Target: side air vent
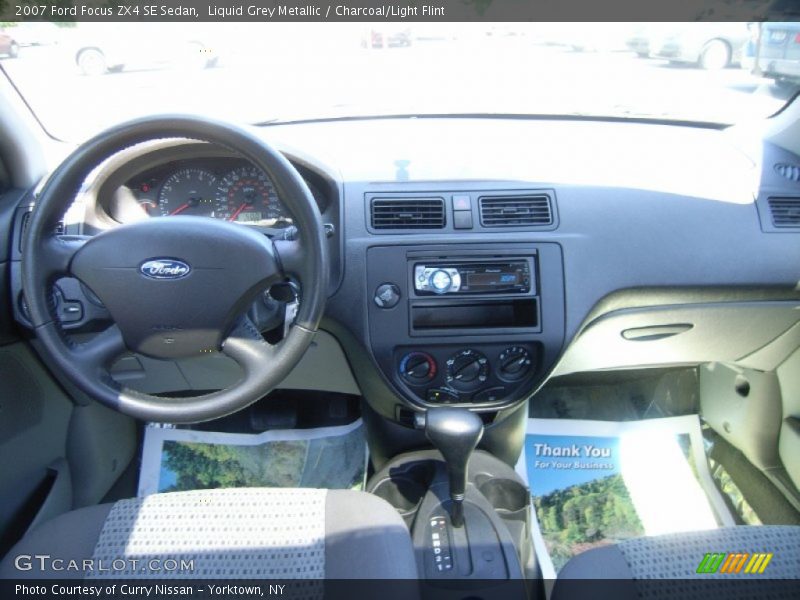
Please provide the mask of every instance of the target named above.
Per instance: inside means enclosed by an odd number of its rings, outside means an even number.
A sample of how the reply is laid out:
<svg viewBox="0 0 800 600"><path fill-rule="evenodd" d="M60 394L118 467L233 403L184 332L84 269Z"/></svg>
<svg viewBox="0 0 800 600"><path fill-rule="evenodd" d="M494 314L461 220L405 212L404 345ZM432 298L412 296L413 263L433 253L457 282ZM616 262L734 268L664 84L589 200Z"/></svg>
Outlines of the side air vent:
<svg viewBox="0 0 800 600"><path fill-rule="evenodd" d="M480 197L479 202L481 226L486 227L548 226L553 224L553 216L550 196L543 195L509 196Z"/></svg>
<svg viewBox="0 0 800 600"><path fill-rule="evenodd" d="M788 179L796 182L800 182L800 166L796 165L789 164L783 163L775 164L774 168L777 173Z"/></svg>
<svg viewBox="0 0 800 600"><path fill-rule="evenodd" d="M773 226L777 228L800 228L800 197L791 198L783 197L771 197L768 201Z"/></svg>
<svg viewBox="0 0 800 600"><path fill-rule="evenodd" d="M371 202L371 223L373 228L382 230L393 229L441 229L445 227L445 213L444 200L440 198L373 198Z"/></svg>

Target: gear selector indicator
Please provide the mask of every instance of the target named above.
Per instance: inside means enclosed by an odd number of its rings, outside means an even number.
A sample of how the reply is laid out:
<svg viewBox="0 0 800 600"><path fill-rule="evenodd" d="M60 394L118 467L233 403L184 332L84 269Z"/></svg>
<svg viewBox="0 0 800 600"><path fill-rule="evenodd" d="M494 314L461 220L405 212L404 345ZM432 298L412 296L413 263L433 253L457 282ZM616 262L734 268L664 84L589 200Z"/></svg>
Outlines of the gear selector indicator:
<svg viewBox="0 0 800 600"><path fill-rule="evenodd" d="M436 572L443 572L452 570L453 566L451 551L447 528L447 521L444 515L430 518L430 538L434 568Z"/></svg>

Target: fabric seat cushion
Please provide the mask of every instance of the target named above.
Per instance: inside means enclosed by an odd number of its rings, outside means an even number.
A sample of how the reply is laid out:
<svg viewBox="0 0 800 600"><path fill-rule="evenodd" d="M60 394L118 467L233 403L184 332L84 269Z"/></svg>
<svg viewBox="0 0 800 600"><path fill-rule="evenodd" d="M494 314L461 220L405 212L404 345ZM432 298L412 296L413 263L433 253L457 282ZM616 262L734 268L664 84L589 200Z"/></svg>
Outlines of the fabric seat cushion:
<svg viewBox="0 0 800 600"><path fill-rule="evenodd" d="M192 578L315 579L323 577L337 579L381 578L390 579L416 578L417 572L408 529L396 511L387 502L366 493L347 490L244 488L167 493L76 510L42 524L13 547L0 566L0 578L87 578L103 577ZM167 559L192 561L192 570L161 569ZM44 563L35 558L22 559L22 567L32 562L32 568L20 571L15 565L18 556L32 557L49 555ZM83 568L86 559L92 559L91 568ZM155 556L160 562L147 564Z"/></svg>
<svg viewBox="0 0 800 600"><path fill-rule="evenodd" d="M574 557L562 568L554 585L552 599L557 600L585 597L588 585L601 585L602 591L620 599L674 597L689 599L707 600L710 593L717 592L722 578L732 584L726 592L726 598L752 598L755 592L763 593L774 599L796 597L800 575L800 526L740 526L700 531L638 538L586 551ZM757 575L746 574L743 568L739 573L712 575L696 572L706 553L771 553L772 557L764 573ZM757 590L750 586L735 585L735 581L754 581L754 577L771 580L765 584L760 584ZM615 580L601 584L597 580ZM589 584L585 580L596 580Z"/></svg>

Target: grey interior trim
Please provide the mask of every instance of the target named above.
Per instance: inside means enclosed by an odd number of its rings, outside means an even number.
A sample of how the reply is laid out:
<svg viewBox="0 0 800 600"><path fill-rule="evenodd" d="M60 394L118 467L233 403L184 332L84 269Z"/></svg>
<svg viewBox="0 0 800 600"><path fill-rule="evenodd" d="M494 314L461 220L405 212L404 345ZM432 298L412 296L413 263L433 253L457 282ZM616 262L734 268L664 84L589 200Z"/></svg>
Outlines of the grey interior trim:
<svg viewBox="0 0 800 600"><path fill-rule="evenodd" d="M761 372L718 363L712 363L699 367L699 377L701 412L705 421L732 445L741 451L753 465L764 471L781 465L778 456L777 438L781 427L781 393L775 372Z"/></svg>
<svg viewBox="0 0 800 600"><path fill-rule="evenodd" d="M794 326L800 318L796 301L783 302L737 302L667 306L618 310L597 318L588 325L567 349L554 371L553 376L589 370L674 364L693 364L711 361L734 361L764 346ZM670 328L671 335L626 340L626 332L645 328Z"/></svg>
<svg viewBox="0 0 800 600"><path fill-rule="evenodd" d="M800 428L797 423L800 418L800 350L796 350L777 370L777 376L780 387L782 402L782 418L779 441L779 452L783 465L795 486L796 498L800 503L800 495L797 491L800 487Z"/></svg>
<svg viewBox="0 0 800 600"><path fill-rule="evenodd" d="M766 371L769 370L775 370L778 366L789 358L796 349L800 347L800 321L777 338L761 348L752 353L737 360L737 365L747 368Z"/></svg>
<svg viewBox="0 0 800 600"><path fill-rule="evenodd" d="M83 573L79 570L70 570L64 569L56 571L51 569L22 571L17 570L14 565L14 558L21 554L31 554L42 553L42 549L52 556L64 559L64 565L74 559L78 565L91 556L93 549L112 504L103 504L84 508L58 516L32 529L0 562L0 579L18 579L22 578L41 579L82 579Z"/></svg>
<svg viewBox="0 0 800 600"><path fill-rule="evenodd" d="M73 509L98 503L105 495L119 477L136 454L138 442L135 420L97 403L92 403L85 406L78 406L72 412L67 443L67 457L70 463L73 483Z"/></svg>
<svg viewBox="0 0 800 600"><path fill-rule="evenodd" d="M45 146L57 145L45 133L40 124L33 115L4 72L0 71L0 130L4 131L0 139L0 152L5 168L11 176L11 183L17 188L27 188L33 186L47 171Z"/></svg>
<svg viewBox="0 0 800 600"><path fill-rule="evenodd" d="M354 577L373 579L412 579L417 577L417 570L414 563L411 539L405 524L395 509L386 501L367 493L356 493L350 490L329 490L325 511L326 561L326 576L334 579ZM371 523L366 524L363 515L370 515Z"/></svg>
<svg viewBox="0 0 800 600"><path fill-rule="evenodd" d="M174 361L163 361L151 359L140 355L125 355L112 368L112 374L116 380L134 389L149 393L163 393L187 390L207 390L230 386L241 376L241 369L233 360L221 355L212 355ZM360 391L340 344L330 333L320 330L317 334L301 360L279 385L279 389L290 389L324 391L359 395Z"/></svg>
<svg viewBox="0 0 800 600"><path fill-rule="evenodd" d="M728 133L733 137L747 140L753 138L768 141L792 153L800 154L800 99L796 98L775 115L769 118L761 120L749 121L730 128Z"/></svg>
<svg viewBox="0 0 800 600"><path fill-rule="evenodd" d="M65 457L68 424L73 405L25 343L20 342L0 348L0 365L6 367L0 380L0 391L3 401L0 411L0 422L6 424L7 430L0 438L0 456L5 457L0 462L0 481L7 482L17 481L26 475L48 467L57 459ZM11 493L15 490L3 487L3 491Z"/></svg>
<svg viewBox="0 0 800 600"><path fill-rule="evenodd" d="M40 524L68 511L73 507L73 484L69 465L65 459L60 458L53 461L48 467L55 475L52 486L45 500L28 528L28 533Z"/></svg>

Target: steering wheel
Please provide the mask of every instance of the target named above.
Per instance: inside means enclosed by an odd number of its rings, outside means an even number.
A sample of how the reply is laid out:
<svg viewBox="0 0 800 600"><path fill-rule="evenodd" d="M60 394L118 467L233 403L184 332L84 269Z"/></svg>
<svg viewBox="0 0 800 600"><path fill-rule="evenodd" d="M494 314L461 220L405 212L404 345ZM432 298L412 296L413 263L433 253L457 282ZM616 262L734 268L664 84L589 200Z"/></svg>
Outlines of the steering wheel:
<svg viewBox="0 0 800 600"><path fill-rule="evenodd" d="M165 115L131 121L112 128L81 145L53 172L39 195L25 234L22 255L22 283L30 320L41 345L40 352L74 384L92 398L123 413L148 421L179 423L199 422L224 416L254 403L278 385L301 359L317 329L324 310L329 269L325 234L317 204L299 173L279 152L245 129L221 122L191 117ZM149 219L120 226L91 237L56 235L56 226L90 172L105 159L133 145L161 138L188 138L210 142L236 152L267 173L292 216L300 234L297 241L274 241L248 227L203 217L179 216ZM194 397L168 398L146 394L120 385L110 375L109 368L123 352L134 352L162 360L199 356L220 351L241 365L243 377L230 388ZM104 303L115 324L83 344L75 344L66 336L54 311L51 290L56 279L67 276L76 277ZM257 294L292 275L301 285L301 301L295 320L280 343L267 344L252 323L243 316Z"/></svg>

